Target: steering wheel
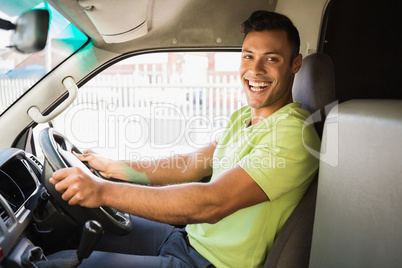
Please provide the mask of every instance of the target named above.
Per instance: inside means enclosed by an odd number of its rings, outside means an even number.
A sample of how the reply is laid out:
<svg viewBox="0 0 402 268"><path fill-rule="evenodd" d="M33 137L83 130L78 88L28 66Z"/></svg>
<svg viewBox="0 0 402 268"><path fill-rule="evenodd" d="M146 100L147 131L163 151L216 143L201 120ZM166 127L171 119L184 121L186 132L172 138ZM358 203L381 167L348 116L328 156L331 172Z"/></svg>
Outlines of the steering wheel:
<svg viewBox="0 0 402 268"><path fill-rule="evenodd" d="M110 207L105 206L97 208L87 208L79 206L72 206L68 204L68 202L62 199L61 195L49 181L54 171L62 168L73 167L79 167L86 172L91 172L88 167L77 158L72 152L81 153L79 149L75 146L64 136L52 128L46 128L39 134L39 143L45 157L44 174L41 179L44 186L47 190L49 194L57 204L56 207L60 208L62 213L66 214L76 222L83 225L88 220L95 220L101 223L104 228L116 234L122 235L128 233L133 227L130 215L128 214Z"/></svg>

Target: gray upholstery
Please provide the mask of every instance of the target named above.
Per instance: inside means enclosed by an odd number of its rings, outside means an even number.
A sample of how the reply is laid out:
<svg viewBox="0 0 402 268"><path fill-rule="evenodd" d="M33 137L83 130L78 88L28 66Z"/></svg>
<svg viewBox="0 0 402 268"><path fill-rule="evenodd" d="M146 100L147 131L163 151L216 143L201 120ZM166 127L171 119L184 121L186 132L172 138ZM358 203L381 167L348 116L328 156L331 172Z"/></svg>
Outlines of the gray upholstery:
<svg viewBox="0 0 402 268"><path fill-rule="evenodd" d="M402 109L402 100L353 100L341 104L334 108L328 116L324 127L322 153L320 165L316 210L310 261L310 267L316 268L347 267L401 267L402 263Z"/></svg>
<svg viewBox="0 0 402 268"><path fill-rule="evenodd" d="M275 241L274 245L269 254L265 264L265 268L280 267L284 268L287 267L308 267L310 253L314 215L314 210L316 201L317 179L315 179L307 190L305 195L287 221Z"/></svg>
<svg viewBox="0 0 402 268"><path fill-rule="evenodd" d="M265 263L265 268L286 268L291 267L295 268L299 267L301 268L308 267L309 261L316 195L316 178L303 198L281 230L277 237ZM332 62L328 55L318 53L307 56L303 61L302 67L296 75L292 91L294 101L301 102L303 108L319 117L314 120L319 122L315 125L319 134L322 132L323 121L328 107L332 105L335 99L335 95L334 74Z"/></svg>
<svg viewBox="0 0 402 268"><path fill-rule="evenodd" d="M293 100L302 104L302 108L308 110L313 116L313 118L316 123L317 132L321 136L323 124L326 115L333 106L336 99L334 69L332 61L328 55L319 53L309 55L303 60L302 67L296 75L295 78L293 88L292 87Z"/></svg>

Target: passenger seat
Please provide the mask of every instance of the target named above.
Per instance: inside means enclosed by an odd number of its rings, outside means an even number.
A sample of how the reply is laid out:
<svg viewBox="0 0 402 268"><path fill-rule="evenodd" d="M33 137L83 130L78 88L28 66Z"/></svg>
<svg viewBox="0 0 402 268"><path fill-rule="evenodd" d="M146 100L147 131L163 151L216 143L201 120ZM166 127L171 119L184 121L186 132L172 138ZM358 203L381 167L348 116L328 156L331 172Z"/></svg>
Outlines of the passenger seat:
<svg viewBox="0 0 402 268"><path fill-rule="evenodd" d="M333 109L327 117L324 128L319 173L316 208L309 268L329 268L334 267L351 268L362 267L366 268L389 267L401 267L402 263L402 109L402 100L352 100L340 104Z"/></svg>

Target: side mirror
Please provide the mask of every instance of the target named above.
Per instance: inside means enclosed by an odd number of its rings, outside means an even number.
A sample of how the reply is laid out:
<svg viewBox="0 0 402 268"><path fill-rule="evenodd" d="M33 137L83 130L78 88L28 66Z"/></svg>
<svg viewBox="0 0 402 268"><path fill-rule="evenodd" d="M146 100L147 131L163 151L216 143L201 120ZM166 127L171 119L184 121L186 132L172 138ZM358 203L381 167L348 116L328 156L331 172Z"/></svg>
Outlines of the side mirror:
<svg viewBox="0 0 402 268"><path fill-rule="evenodd" d="M8 30L15 30L11 38L11 42L10 46L22 53L31 53L39 51L43 49L46 45L47 38L49 25L49 12L46 10L40 9L29 11L21 15L17 20L15 25L8 21L0 20L0 28Z"/></svg>

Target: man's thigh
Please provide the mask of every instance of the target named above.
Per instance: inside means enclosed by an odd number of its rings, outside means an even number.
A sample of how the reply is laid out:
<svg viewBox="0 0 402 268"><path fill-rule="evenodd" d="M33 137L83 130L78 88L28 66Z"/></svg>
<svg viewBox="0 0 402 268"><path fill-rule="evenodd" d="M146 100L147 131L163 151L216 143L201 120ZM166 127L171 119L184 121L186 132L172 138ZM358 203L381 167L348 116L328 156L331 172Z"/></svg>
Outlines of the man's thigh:
<svg viewBox="0 0 402 268"><path fill-rule="evenodd" d="M127 254L142 255L154 256L158 255L160 248L171 235L176 228L170 225L156 222L134 216L132 216L133 224L133 229L128 234L121 236L107 232L103 235L96 248L96 250L101 251L114 252Z"/></svg>
<svg viewBox="0 0 402 268"><path fill-rule="evenodd" d="M130 267L153 268L157 267L162 268L173 268L177 267L184 268L202 268L213 267L209 261L188 245L184 237L186 234L184 230L175 230L173 233L162 246L157 256L153 255L152 256L136 255L96 251L78 267Z"/></svg>
<svg viewBox="0 0 402 268"><path fill-rule="evenodd" d="M189 245L185 239L186 232L182 229L179 229L167 224L163 224L132 216L134 229L128 234L123 236L107 233L100 240L96 249L79 267L140 267L144 268L151 267L171 268L175 267L202 268L211 267L209 262ZM67 250L48 256L50 260L55 260L71 258L77 253L73 250Z"/></svg>
<svg viewBox="0 0 402 268"><path fill-rule="evenodd" d="M185 267L192 267L187 265L179 260L171 256L144 256L123 254L119 254L107 252L99 252L94 252L89 258L83 261L79 268L91 268L95 267L99 268L106 267L130 267L153 268L158 267L162 268Z"/></svg>

